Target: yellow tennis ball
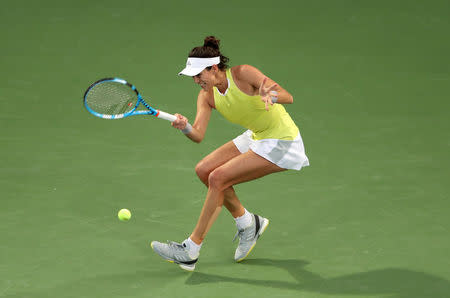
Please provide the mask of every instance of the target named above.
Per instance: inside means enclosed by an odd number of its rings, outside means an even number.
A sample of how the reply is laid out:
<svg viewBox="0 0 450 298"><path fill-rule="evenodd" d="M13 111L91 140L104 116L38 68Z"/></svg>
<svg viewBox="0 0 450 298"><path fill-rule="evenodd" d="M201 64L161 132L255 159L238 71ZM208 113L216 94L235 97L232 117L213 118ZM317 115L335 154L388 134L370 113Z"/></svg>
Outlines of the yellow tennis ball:
<svg viewBox="0 0 450 298"><path fill-rule="evenodd" d="M118 216L119 220L124 221L128 221L131 217L131 212L127 209L122 209L118 212Z"/></svg>

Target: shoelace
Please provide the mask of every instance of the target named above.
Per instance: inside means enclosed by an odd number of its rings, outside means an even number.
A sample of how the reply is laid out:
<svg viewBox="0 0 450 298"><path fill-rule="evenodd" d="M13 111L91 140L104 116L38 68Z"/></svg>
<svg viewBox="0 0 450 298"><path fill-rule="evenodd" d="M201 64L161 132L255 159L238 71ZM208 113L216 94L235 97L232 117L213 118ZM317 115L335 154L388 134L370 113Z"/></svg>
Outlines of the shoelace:
<svg viewBox="0 0 450 298"><path fill-rule="evenodd" d="M178 250L184 250L185 248L182 244L172 241L167 240L167 242L169 246L174 248Z"/></svg>

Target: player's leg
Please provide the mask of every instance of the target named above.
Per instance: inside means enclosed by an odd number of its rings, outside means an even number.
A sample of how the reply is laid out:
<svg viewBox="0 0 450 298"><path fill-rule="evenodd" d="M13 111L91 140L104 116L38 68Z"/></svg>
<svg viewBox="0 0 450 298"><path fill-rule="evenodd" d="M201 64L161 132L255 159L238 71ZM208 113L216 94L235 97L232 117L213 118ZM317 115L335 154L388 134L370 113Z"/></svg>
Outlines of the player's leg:
<svg viewBox="0 0 450 298"><path fill-rule="evenodd" d="M202 167L198 166L197 173L202 181L208 186L208 195L203 207L200 218L205 222L205 215L211 210L210 203L215 200L210 198L211 186L211 182L214 181L214 191L220 183L218 177L222 175L218 170L225 167L226 171L230 173L242 174L242 181L234 181L223 188L219 187L221 195L220 210L225 201L225 197L227 200L227 206L232 214L244 213L245 211L235 194L231 185L254 179L272 172L284 170L280 168L272 168L273 164L269 162L262 164L250 166L245 172L237 167L235 171L232 166L226 167L225 166L244 155L249 156L248 152L243 154L237 149L233 142L229 142L217 150L214 155L216 158L207 159ZM200 248L203 238L199 241L195 241L190 237L181 243L171 242L167 244L156 241L152 241L151 245L154 251L167 260L179 264L181 268L191 271L195 269L195 265L198 259ZM205 236L218 214L218 210L214 210L212 215L210 214L206 221ZM243 238L240 236L240 247ZM249 253L254 244L247 250ZM214 178L210 177L214 173ZM201 224L201 219L197 225ZM254 235L256 233L247 233ZM207 181L204 177L208 177ZM256 219L256 215L252 215ZM257 159L261 158L258 155ZM210 167L205 166L210 164Z"/></svg>
<svg viewBox="0 0 450 298"><path fill-rule="evenodd" d="M285 170L271 162L251 151L249 151L235 157L211 172L208 179L208 192L197 224L190 238L196 243L201 244L207 233L219 214L224 203L225 193L226 189L233 185L259 178L269 174Z"/></svg>
<svg viewBox="0 0 450 298"><path fill-rule="evenodd" d="M195 265L198 259L199 252L201 245L192 241L190 237L181 243L171 242L167 243L163 243L156 241L152 241L151 246L155 252L168 261L177 263L183 269L191 271L195 269ZM241 155L241 153L236 147L234 143L231 141L217 149L203 159L196 167L196 172L202 182L207 186L209 185L209 177L210 173L220 166L237 156ZM224 204L235 218L244 214L245 210L244 208L236 196L234 190L231 186L224 190Z"/></svg>
<svg viewBox="0 0 450 298"><path fill-rule="evenodd" d="M230 141L220 147L212 152L200 161L196 166L195 170L200 180L208 187L209 183L208 182L210 173L220 166L232 159L242 154L237 148L233 141ZM244 214L245 210L243 206L237 197L235 192L232 186L231 186L224 190L224 200L223 204L228 210L234 218L240 217Z"/></svg>

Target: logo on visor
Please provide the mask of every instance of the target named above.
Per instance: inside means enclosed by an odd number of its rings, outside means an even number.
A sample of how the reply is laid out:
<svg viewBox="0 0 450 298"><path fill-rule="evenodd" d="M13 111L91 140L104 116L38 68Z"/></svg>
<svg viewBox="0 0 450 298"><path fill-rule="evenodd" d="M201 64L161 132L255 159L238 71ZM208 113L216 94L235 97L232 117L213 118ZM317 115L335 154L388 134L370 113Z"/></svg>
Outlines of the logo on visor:
<svg viewBox="0 0 450 298"><path fill-rule="evenodd" d="M191 61L187 61L186 66L191 66Z"/></svg>

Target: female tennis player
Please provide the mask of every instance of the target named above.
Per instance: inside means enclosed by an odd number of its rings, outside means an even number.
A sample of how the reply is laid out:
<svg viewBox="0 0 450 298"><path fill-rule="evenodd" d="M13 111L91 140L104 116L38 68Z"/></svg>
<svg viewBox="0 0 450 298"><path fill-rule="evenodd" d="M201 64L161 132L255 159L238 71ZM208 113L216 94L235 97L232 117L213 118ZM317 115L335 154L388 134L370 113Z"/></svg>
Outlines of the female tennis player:
<svg viewBox="0 0 450 298"><path fill-rule="evenodd" d="M282 105L294 103L292 95L255 67L248 65L240 65L229 68L227 64L229 59L221 54L219 48L219 40L212 36L207 36L204 41L204 45L192 49L187 60L186 67L178 74L193 77L194 82L201 87L197 101L197 114L193 125L188 124L187 118L176 113L177 119L172 124L194 142L201 142L206 132L212 109L216 109L229 121L240 125L247 129L243 134L226 143L202 159L197 165L195 170L199 178L208 188L207 195L196 226L189 238L181 243L172 242L164 243L153 241L151 245L154 251L167 260L178 264L182 269L193 271L198 258L202 242L224 205L235 219L238 231L235 237L239 235L239 243L235 253L235 259L238 263L246 258L269 223L268 219L247 211L239 200L233 188L234 185L256 179L266 175L291 169L298 170L309 165L299 130Z"/></svg>

